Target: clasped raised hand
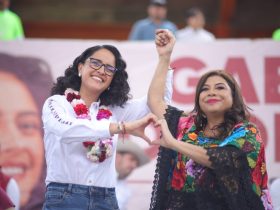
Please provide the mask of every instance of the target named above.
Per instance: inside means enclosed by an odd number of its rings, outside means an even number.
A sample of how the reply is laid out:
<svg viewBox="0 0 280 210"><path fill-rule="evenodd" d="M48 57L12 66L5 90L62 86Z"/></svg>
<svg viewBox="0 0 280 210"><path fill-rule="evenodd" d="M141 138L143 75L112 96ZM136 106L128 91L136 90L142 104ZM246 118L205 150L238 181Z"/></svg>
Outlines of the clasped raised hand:
<svg viewBox="0 0 280 210"><path fill-rule="evenodd" d="M172 32L167 29L158 29L156 32L155 41L156 47L159 55L162 56L166 55L170 56L171 54L176 41L175 37Z"/></svg>

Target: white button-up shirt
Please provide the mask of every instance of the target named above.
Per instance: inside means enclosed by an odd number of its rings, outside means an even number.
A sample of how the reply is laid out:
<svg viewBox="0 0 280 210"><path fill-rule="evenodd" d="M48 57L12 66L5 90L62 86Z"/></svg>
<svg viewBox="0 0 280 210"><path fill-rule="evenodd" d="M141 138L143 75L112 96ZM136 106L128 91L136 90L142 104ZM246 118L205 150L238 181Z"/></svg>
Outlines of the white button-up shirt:
<svg viewBox="0 0 280 210"><path fill-rule="evenodd" d="M147 97L139 99L131 100L125 103L123 107L115 106L114 107L108 106L107 108L112 112L112 116L108 119L97 120L96 118L99 108L99 102L92 103L89 109L91 120L85 119L77 119L73 108L64 95L53 95L47 99L43 107L43 112L42 117L44 128L44 139L45 153L47 168L46 184L53 182L77 184L91 186L108 187L115 187L116 183L116 179L115 160L118 135L111 136L109 130L110 122L131 121L138 119L146 115L150 111L147 105ZM113 141L113 155L100 163L95 163L86 158L87 149L81 144L85 141L94 141L111 138ZM172 71L168 71L166 83L165 99L168 104L172 96Z"/></svg>

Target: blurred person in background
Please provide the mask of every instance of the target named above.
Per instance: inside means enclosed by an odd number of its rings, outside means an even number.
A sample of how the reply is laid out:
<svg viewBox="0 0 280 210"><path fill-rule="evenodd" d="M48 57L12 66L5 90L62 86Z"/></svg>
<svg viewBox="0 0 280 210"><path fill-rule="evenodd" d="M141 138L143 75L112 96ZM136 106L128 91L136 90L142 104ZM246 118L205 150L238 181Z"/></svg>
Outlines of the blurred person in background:
<svg viewBox="0 0 280 210"><path fill-rule="evenodd" d="M116 194L120 210L127 210L127 204L133 193L129 186L127 182L127 177L138 167L140 167L148 163L150 160L148 156L142 148L136 143L135 143L130 139L126 139L123 141L119 139L117 145L116 163L117 177Z"/></svg>
<svg viewBox="0 0 280 210"><path fill-rule="evenodd" d="M45 185L44 181L45 177L45 168L43 144L43 135L41 117L41 110L44 101L50 94L49 89L51 88L53 81L48 64L44 61L40 59L32 57L27 57L15 56L8 54L0 53L0 82L1 86L0 93L0 141L1 149L0 164L2 167L2 172L6 175L14 178L18 183L20 190L20 210L41 210L43 205L44 199Z"/></svg>
<svg viewBox="0 0 280 210"><path fill-rule="evenodd" d="M24 37L24 33L22 24L21 20L19 16L13 12L9 10L10 0L0 0L0 40L14 40L23 39Z"/></svg>
<svg viewBox="0 0 280 210"><path fill-rule="evenodd" d="M9 177L2 173L1 166L0 167L0 187L6 192L8 196L11 200L15 206L15 209L18 210L19 210L20 204L20 192L19 187L17 183L14 178ZM0 154L1 152L1 144L0 146Z"/></svg>
<svg viewBox="0 0 280 210"><path fill-rule="evenodd" d="M208 31L204 29L205 25L205 17L201 9L197 8L191 8L185 12L185 21L186 25L185 28L181 29L177 31L176 36L177 40L190 41L194 42L213 41L215 40L215 36L211 33Z"/></svg>
<svg viewBox="0 0 280 210"><path fill-rule="evenodd" d="M275 30L272 35L272 39L278 41L280 41L280 28L279 28Z"/></svg>
<svg viewBox="0 0 280 210"><path fill-rule="evenodd" d="M177 26L173 23L170 21L166 19L167 13L167 4L166 0L151 0L149 5L147 9L148 17L144 19L138 20L133 26L131 31L129 35L129 40L154 40L155 38L155 33L156 29L167 29L173 32L174 34L177 30Z"/></svg>

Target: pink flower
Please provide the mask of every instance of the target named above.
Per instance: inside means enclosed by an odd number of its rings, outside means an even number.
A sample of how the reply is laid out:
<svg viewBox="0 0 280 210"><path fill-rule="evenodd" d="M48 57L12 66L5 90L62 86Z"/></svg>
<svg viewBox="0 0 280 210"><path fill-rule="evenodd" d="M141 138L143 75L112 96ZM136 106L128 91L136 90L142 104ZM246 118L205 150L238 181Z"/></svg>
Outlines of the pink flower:
<svg viewBox="0 0 280 210"><path fill-rule="evenodd" d="M96 117L97 120L105 119L109 119L112 114L110 110L106 109L101 107L98 112L97 116Z"/></svg>

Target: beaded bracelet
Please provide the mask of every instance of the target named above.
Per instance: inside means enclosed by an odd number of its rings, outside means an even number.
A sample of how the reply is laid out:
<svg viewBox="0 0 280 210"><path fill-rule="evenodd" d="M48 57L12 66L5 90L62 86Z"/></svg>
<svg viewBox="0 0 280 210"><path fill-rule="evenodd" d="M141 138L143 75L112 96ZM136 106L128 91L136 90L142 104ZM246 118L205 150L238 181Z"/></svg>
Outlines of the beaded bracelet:
<svg viewBox="0 0 280 210"><path fill-rule="evenodd" d="M122 133L122 139L124 142L124 135L126 134L126 130L125 125L123 121L119 122L118 123L118 130L121 135Z"/></svg>
<svg viewBox="0 0 280 210"><path fill-rule="evenodd" d="M118 126L117 127L119 135L120 133L123 134L123 124L120 122L118 122Z"/></svg>
<svg viewBox="0 0 280 210"><path fill-rule="evenodd" d="M123 127L122 134L125 135L126 133L126 129L125 125L123 121L121 121L122 129Z"/></svg>

